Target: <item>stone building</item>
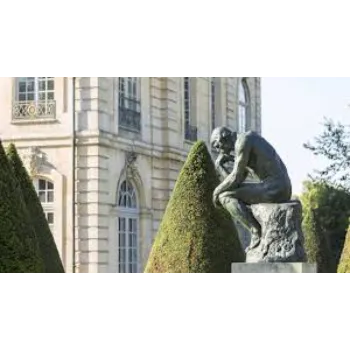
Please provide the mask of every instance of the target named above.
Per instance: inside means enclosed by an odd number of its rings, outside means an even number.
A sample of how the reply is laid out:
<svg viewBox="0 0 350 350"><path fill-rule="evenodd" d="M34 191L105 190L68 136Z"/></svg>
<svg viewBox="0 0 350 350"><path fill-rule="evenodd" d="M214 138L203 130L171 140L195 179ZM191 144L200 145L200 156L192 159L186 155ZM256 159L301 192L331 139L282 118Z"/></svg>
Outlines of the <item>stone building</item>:
<svg viewBox="0 0 350 350"><path fill-rule="evenodd" d="M78 78L58 77L23 77L19 78L0 78L0 136L5 146L10 142L15 143L33 179L48 219L67 272L142 272L156 232L179 171L193 142L199 138L208 142L213 126L226 125L241 132L250 129L261 132L261 97L260 78L231 78L185 77L142 78L82 77Z"/></svg>

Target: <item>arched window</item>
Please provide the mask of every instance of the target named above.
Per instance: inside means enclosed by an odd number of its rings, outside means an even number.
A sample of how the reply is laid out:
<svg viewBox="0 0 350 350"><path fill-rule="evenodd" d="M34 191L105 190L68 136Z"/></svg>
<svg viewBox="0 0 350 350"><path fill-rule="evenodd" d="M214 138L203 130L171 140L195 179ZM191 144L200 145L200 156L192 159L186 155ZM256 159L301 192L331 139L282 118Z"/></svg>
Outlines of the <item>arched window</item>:
<svg viewBox="0 0 350 350"><path fill-rule="evenodd" d="M118 199L118 226L119 248L119 273L137 273L139 264L139 248L138 250L139 242L139 210L136 192L133 185L129 180L124 180L119 188Z"/></svg>
<svg viewBox="0 0 350 350"><path fill-rule="evenodd" d="M246 79L242 78L240 81L239 88L239 111L238 130L239 132L243 132L247 131L248 124L250 116L250 95L249 90Z"/></svg>
<svg viewBox="0 0 350 350"><path fill-rule="evenodd" d="M45 179L39 178L34 180L34 186L36 190L44 211L47 220L51 230L52 234L54 234L55 213L54 212L54 202L55 198L54 193L54 183Z"/></svg>
<svg viewBox="0 0 350 350"><path fill-rule="evenodd" d="M119 77L119 87L118 91L119 97L119 127L127 131L139 133L141 130L141 99L140 78L136 77Z"/></svg>

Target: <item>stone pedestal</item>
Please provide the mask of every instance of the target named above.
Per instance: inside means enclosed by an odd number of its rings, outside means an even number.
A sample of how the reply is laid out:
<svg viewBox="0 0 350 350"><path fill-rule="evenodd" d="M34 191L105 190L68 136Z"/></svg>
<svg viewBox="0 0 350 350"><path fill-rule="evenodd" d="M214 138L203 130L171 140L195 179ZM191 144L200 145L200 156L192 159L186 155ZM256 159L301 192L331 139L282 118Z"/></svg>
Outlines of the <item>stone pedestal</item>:
<svg viewBox="0 0 350 350"><path fill-rule="evenodd" d="M316 273L317 271L316 264L302 263L233 263L231 266L231 272L234 273Z"/></svg>
<svg viewBox="0 0 350 350"><path fill-rule="evenodd" d="M270 204L263 204L251 205L251 209L254 216L261 226L261 239L259 245L247 251L246 258L246 262L250 263L265 262L305 262L306 258L303 246L304 238L301 227L302 213L302 207L300 201L291 201L286 203Z"/></svg>

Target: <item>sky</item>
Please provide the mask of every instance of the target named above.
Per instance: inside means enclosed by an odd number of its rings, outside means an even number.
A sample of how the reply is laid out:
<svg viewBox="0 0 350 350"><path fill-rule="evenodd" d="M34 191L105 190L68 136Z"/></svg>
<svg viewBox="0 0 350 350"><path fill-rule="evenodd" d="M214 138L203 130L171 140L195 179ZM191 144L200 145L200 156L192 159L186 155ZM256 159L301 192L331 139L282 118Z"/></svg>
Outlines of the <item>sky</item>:
<svg viewBox="0 0 350 350"><path fill-rule="evenodd" d="M311 151L303 148L303 143L311 141L323 131L322 122L324 117L350 125L350 78L267 78L261 78L262 88L262 135L274 146L286 165L293 184L293 194L300 194L302 190L302 182L306 180L308 173L313 173L313 169L322 169L326 161L313 155Z"/></svg>

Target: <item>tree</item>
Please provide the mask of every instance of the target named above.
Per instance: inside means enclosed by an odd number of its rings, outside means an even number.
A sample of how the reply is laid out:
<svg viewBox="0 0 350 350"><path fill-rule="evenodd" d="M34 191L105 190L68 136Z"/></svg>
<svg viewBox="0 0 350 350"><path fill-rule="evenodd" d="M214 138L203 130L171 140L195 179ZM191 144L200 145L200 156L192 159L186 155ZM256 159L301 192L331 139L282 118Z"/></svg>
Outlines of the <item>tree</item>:
<svg viewBox="0 0 350 350"><path fill-rule="evenodd" d="M5 151L0 140L0 191L1 195L0 202L0 273L23 273L44 272L43 262L41 258L35 232L31 224L27 210L20 189L18 182L16 180L10 164L6 156Z"/></svg>
<svg viewBox="0 0 350 350"><path fill-rule="evenodd" d="M338 267L337 272L340 273L350 273L350 226L349 226L345 241L344 247L342 253Z"/></svg>
<svg viewBox="0 0 350 350"><path fill-rule="evenodd" d="M211 157L204 142L198 141L192 148L180 173L160 226L151 251L145 272L162 273L194 273L231 272L231 262L244 262L245 256L239 241L236 229L228 213L221 209L216 209L212 202L212 194L219 182Z"/></svg>
<svg viewBox="0 0 350 350"><path fill-rule="evenodd" d="M311 182L309 181L304 183L304 191L300 198L303 205L303 229L305 237L305 247L311 263L317 261L317 253L325 256L322 261L327 261L328 266L325 270L335 272L344 243L345 236L348 224L348 218L350 215L350 194L346 191L323 182ZM332 259L326 256L331 255Z"/></svg>
<svg viewBox="0 0 350 350"><path fill-rule="evenodd" d="M309 142L303 145L307 149L313 152L314 155L323 157L328 160L329 164L322 170L316 171L316 175L309 177L314 181L321 182L325 182L337 187L343 188L350 192L350 131L349 126L342 125L341 123L336 123L330 119L325 118L323 123L324 129L323 133L314 139L314 143Z"/></svg>
<svg viewBox="0 0 350 350"><path fill-rule="evenodd" d="M31 223L36 233L41 254L44 262L45 272L50 273L63 273L64 271L63 265L51 231L47 221L40 201L38 197L31 179L23 164L14 144L10 144L7 150L7 155L22 192L23 198L30 216Z"/></svg>

